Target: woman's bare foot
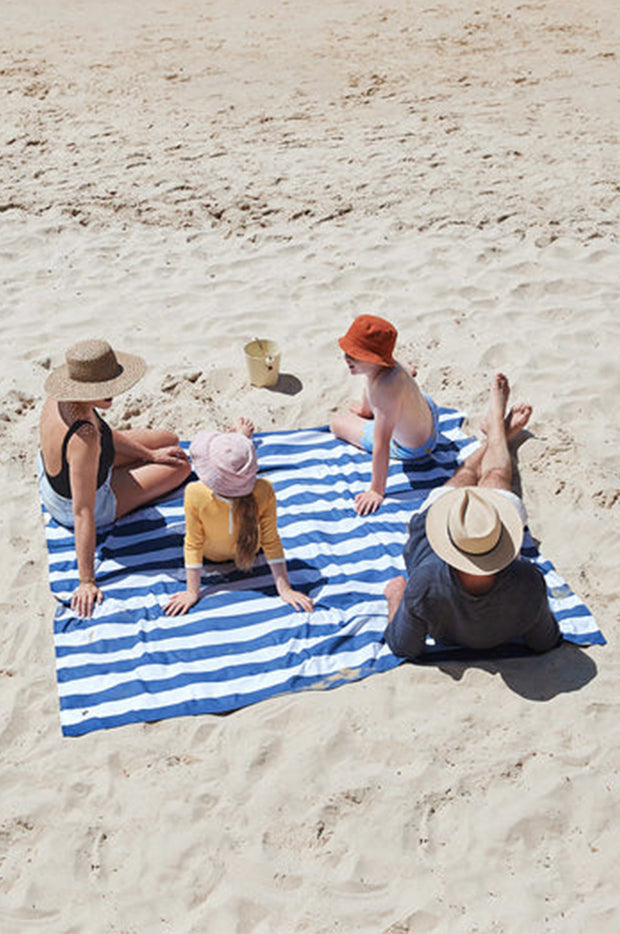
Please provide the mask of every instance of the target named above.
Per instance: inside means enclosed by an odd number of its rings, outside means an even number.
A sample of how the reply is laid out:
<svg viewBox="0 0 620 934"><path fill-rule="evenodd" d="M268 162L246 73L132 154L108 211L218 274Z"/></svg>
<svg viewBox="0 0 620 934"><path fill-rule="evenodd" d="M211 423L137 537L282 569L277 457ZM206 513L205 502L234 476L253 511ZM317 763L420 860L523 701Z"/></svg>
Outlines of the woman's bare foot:
<svg viewBox="0 0 620 934"><path fill-rule="evenodd" d="M239 417L237 421L237 426L233 430L239 433L244 435L249 438L252 438L255 428L254 423L250 419L243 417Z"/></svg>

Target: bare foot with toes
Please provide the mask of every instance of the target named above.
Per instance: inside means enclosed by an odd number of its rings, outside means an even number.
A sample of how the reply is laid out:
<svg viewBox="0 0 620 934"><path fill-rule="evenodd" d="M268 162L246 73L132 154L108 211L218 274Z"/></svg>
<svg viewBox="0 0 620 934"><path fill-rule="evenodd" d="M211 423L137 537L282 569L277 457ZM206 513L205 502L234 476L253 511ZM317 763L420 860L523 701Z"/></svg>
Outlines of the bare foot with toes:
<svg viewBox="0 0 620 934"><path fill-rule="evenodd" d="M239 417L237 421L237 426L233 430L239 433L244 435L249 438L252 438L255 428L254 423L250 419L243 417Z"/></svg>

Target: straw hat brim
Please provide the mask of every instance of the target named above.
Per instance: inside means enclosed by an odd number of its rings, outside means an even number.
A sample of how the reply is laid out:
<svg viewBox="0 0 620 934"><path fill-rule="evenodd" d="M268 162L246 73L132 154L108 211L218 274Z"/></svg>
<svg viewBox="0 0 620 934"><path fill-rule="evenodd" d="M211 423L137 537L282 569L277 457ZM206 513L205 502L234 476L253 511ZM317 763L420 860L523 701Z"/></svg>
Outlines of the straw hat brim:
<svg viewBox="0 0 620 934"><path fill-rule="evenodd" d="M44 386L46 394L57 401L76 402L90 402L100 399L114 397L129 389L141 379L146 369L146 363L143 358L129 353L115 352L116 358L121 368L121 373L112 379L96 381L81 381L73 379L69 376L69 365L64 364L53 371L48 377Z"/></svg>
<svg viewBox="0 0 620 934"><path fill-rule="evenodd" d="M455 546L450 537L448 530L448 517L456 496L462 493L462 488L456 488L443 495L432 504L427 513L426 522L426 534L433 551L448 564L458 570L477 575L481 575L497 573L508 565L519 555L523 537L523 522L517 509L507 496L498 490L482 487L474 487L477 493L484 496L497 510L502 527L500 537L496 546L489 552L479 555L464 552Z"/></svg>

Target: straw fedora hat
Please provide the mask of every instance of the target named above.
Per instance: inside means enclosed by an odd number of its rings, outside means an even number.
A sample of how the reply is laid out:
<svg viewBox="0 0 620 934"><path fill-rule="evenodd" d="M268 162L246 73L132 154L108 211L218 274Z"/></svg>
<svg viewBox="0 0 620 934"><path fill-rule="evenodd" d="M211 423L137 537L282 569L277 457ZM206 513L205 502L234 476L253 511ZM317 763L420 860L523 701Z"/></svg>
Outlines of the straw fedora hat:
<svg viewBox="0 0 620 934"><path fill-rule="evenodd" d="M433 551L448 564L456 569L475 575L495 574L512 562L519 553L523 537L523 522L516 507L501 491L484 487L461 487L443 495L432 504L428 511L426 521L426 534Z"/></svg>
<svg viewBox="0 0 620 934"><path fill-rule="evenodd" d="M141 357L127 353L115 352L105 340L86 340L77 343L68 349L65 355L66 363L53 371L46 380L44 389L48 396L58 401L87 402L115 396L125 391L135 384L144 374L146 367L145 361Z"/></svg>

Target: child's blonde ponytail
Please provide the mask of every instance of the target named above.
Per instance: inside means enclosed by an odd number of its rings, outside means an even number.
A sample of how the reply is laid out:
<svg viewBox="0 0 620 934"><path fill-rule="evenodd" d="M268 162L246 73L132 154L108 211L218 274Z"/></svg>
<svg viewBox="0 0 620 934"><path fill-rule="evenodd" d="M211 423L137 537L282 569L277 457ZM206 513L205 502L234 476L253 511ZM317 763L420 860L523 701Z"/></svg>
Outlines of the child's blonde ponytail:
<svg viewBox="0 0 620 934"><path fill-rule="evenodd" d="M258 548L259 537L257 505L253 493L234 499L233 513L234 525L237 531L237 537L235 557L235 564L240 570L248 571L253 565Z"/></svg>

